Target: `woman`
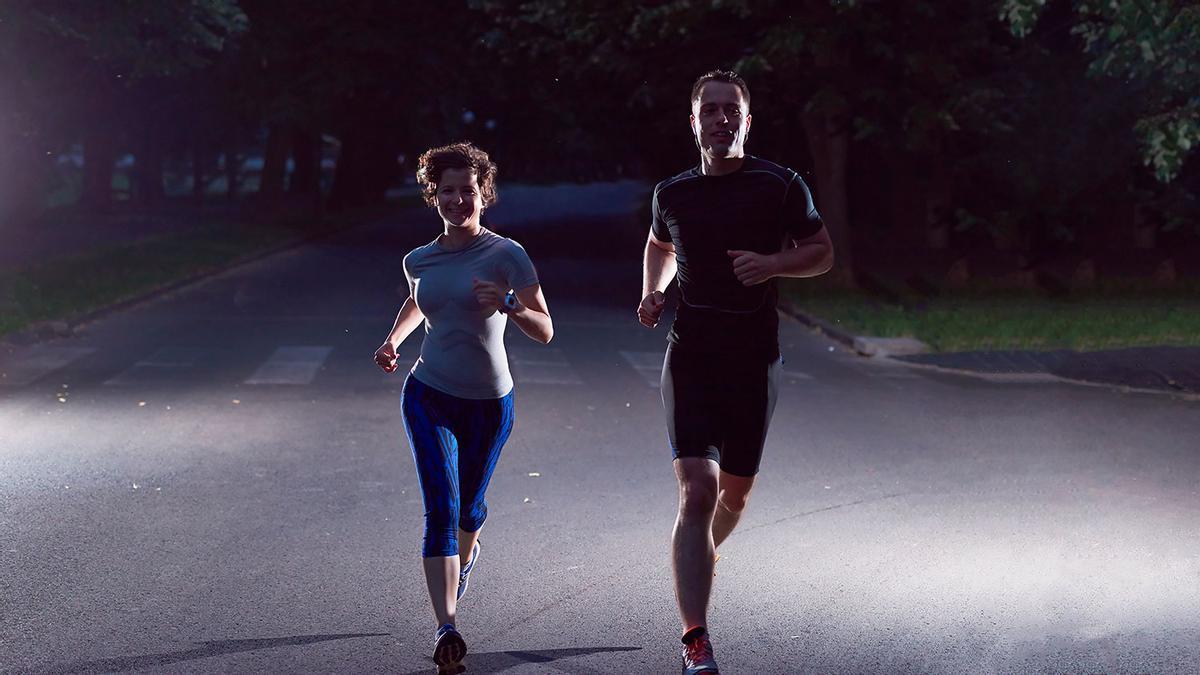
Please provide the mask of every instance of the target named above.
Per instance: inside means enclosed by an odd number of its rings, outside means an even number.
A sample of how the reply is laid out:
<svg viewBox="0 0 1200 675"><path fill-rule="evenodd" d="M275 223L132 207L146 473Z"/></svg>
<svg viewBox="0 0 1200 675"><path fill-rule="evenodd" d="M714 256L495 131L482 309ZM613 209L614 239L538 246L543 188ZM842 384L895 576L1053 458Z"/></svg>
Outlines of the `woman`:
<svg viewBox="0 0 1200 675"><path fill-rule="evenodd" d="M445 229L435 240L408 253L402 262L410 291L385 342L375 353L375 362L388 373L396 371L397 348L423 320L426 333L419 357L405 382L401 402L405 428L410 441L426 510L422 564L437 624L433 657L441 672L460 672L467 645L455 627L457 600L462 597L480 554L479 534L487 513L484 494L501 450L514 424L513 387L503 342L504 329L509 318L529 337L543 344L551 340L554 328L532 263L521 246L480 226L482 211L496 201L496 167L485 152L467 142L427 150L420 158L417 175L427 204L437 209Z"/></svg>

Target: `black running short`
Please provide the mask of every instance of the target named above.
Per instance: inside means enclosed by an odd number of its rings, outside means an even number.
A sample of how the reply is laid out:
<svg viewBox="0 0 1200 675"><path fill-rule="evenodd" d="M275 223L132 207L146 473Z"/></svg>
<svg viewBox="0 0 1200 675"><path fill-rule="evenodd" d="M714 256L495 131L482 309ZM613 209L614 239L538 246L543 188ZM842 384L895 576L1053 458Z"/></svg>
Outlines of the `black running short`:
<svg viewBox="0 0 1200 675"><path fill-rule="evenodd" d="M716 460L723 472L744 477L757 475L768 427L775 406L783 360L779 357L773 362L757 362L738 355L688 352L669 344L662 372L661 390L666 413L669 439L674 457L701 457Z"/></svg>

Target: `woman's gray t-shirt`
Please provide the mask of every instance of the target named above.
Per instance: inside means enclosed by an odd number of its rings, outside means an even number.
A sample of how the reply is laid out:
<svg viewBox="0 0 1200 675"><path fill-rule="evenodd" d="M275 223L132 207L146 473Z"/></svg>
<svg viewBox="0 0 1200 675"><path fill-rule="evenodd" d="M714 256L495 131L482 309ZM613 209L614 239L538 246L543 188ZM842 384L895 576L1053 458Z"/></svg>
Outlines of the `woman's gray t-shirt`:
<svg viewBox="0 0 1200 675"><path fill-rule="evenodd" d="M508 316L495 310L483 310L473 294L474 279L496 283L503 289L521 290L538 283L536 271L523 246L483 228L467 247L453 251L445 249L435 240L410 252L402 262L412 296L425 318L426 335L412 373L422 383L457 397L469 399L489 399L503 397L511 391L513 384L502 339Z"/></svg>

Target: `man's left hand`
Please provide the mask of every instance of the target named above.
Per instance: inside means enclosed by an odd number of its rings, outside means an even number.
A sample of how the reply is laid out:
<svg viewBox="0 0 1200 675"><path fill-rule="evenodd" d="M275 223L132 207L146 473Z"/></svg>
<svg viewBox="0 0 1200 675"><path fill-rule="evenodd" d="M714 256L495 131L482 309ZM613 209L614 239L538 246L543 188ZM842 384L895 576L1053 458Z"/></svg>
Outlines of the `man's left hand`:
<svg viewBox="0 0 1200 675"><path fill-rule="evenodd" d="M730 250L726 252L733 260L733 271L739 282L748 287L762 283L777 275L774 256L760 254L752 251Z"/></svg>

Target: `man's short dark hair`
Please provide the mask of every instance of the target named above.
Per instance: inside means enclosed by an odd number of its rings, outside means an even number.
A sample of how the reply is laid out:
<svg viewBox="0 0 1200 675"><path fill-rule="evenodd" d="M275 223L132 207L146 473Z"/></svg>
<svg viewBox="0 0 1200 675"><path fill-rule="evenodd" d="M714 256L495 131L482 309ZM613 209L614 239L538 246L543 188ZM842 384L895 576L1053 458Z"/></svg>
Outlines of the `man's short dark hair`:
<svg viewBox="0 0 1200 675"><path fill-rule="evenodd" d="M750 95L748 87L745 81L735 72L728 70L718 70L710 71L699 77L693 85L690 100L692 104L699 100L703 85L709 82L715 81L734 85L738 87L748 108L750 101Z"/></svg>

